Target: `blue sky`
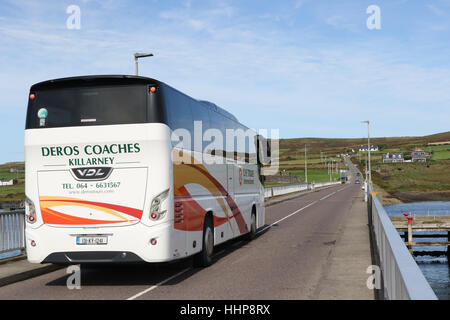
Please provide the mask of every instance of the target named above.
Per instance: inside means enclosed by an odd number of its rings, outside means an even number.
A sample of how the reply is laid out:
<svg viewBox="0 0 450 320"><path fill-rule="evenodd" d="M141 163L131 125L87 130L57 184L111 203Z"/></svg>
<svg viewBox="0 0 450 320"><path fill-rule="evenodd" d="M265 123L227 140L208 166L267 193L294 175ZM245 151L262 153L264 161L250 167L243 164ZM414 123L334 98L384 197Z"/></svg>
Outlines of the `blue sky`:
<svg viewBox="0 0 450 320"><path fill-rule="evenodd" d="M359 122L370 118L372 136L406 136L431 134L450 130L450 0L421 1L409 0L297 0L275 1L252 0L208 1L167 1L75 0L65 1L3 0L0 4L0 149L0 163L24 159L23 136L28 90L33 83L53 78L91 74L134 74L133 52L152 52L156 56L140 61L140 74L161 80L198 99L210 100L232 112L243 123L252 128L279 128L281 137L364 137L367 127ZM69 30L66 26L68 5L78 5L81 10L81 30ZM381 30L369 30L366 26L368 5L378 5L381 10Z"/></svg>

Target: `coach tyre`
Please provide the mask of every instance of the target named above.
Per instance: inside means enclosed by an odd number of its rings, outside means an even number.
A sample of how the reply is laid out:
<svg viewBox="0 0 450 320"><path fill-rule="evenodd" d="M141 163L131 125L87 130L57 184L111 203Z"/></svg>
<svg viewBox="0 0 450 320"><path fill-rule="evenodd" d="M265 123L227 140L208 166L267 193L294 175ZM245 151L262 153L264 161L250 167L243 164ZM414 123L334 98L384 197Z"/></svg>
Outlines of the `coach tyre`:
<svg viewBox="0 0 450 320"><path fill-rule="evenodd" d="M202 251L195 256L194 262L196 266L202 267L206 267L212 264L212 257L214 246L214 232L212 218L211 216L207 215L205 218L203 234L202 245Z"/></svg>
<svg viewBox="0 0 450 320"><path fill-rule="evenodd" d="M255 238L256 234L256 212L255 207L253 207L251 215L251 220L250 231L246 234L245 238L248 240L252 240Z"/></svg>

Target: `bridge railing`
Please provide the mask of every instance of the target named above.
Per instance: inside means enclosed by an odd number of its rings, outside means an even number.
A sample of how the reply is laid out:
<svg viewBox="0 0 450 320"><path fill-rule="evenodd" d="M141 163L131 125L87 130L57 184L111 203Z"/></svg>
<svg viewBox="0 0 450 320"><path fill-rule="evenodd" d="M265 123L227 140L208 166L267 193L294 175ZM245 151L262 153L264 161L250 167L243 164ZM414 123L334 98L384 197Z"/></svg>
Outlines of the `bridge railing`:
<svg viewBox="0 0 450 320"><path fill-rule="evenodd" d="M25 210L17 210L15 211L0 212L0 254L6 253L19 250L25 250L25 219L24 221L25 214Z"/></svg>
<svg viewBox="0 0 450 320"><path fill-rule="evenodd" d="M426 279L395 228L385 210L374 193L368 196L368 206L369 220L373 231L376 244L378 251L384 286L384 294L386 299L393 300L437 300L436 296Z"/></svg>
<svg viewBox="0 0 450 320"><path fill-rule="evenodd" d="M305 184L299 184L287 185L277 186L265 187L264 190L265 194L265 198L270 198L276 196L292 193L297 192L308 190L312 190L316 188L332 185L339 184L342 182L338 182L332 181L330 182L320 182Z"/></svg>

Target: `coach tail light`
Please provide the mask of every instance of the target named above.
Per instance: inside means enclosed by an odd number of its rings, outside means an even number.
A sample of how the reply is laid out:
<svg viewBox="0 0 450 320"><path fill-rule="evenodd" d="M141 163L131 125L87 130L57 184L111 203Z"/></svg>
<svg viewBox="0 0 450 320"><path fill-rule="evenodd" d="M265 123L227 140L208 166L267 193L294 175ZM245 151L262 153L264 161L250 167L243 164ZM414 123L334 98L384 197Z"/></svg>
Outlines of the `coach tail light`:
<svg viewBox="0 0 450 320"><path fill-rule="evenodd" d="M35 206L32 200L27 197L26 198L25 202L26 206L26 210L25 215L26 221L31 224L32 224L36 222L36 213Z"/></svg>
<svg viewBox="0 0 450 320"><path fill-rule="evenodd" d="M154 221L156 221L164 217L167 210L163 208L165 208L165 201L168 197L169 193L169 189L168 189L158 195L152 200L150 212L150 219Z"/></svg>

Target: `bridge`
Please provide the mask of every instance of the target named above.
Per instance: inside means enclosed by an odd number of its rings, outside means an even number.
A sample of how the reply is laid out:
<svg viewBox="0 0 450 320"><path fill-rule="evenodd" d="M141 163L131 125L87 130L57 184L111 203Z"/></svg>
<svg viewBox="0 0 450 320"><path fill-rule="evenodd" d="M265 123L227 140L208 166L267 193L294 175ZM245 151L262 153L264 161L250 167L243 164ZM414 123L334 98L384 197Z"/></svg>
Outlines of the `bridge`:
<svg viewBox="0 0 450 320"><path fill-rule="evenodd" d="M66 269L55 266L32 266L25 260L10 261L0 265L0 299L126 299L130 300L159 299L198 299L202 300L219 299L247 300L280 299L408 299L437 299L382 206L370 187L367 194L353 180L345 184L333 183L266 188L266 225L258 230L256 238L250 242L239 238L216 247L213 266L203 269L194 267L190 258L175 263L123 266L83 266L81 273L81 290L68 290L67 282L69 275ZM23 232L19 230L15 237L5 236L4 227L7 223L20 229L23 225L19 215L5 220L5 213L2 218L2 250L20 249L23 244ZM346 163L352 176L356 177L357 168L346 158Z"/></svg>

